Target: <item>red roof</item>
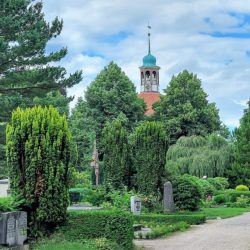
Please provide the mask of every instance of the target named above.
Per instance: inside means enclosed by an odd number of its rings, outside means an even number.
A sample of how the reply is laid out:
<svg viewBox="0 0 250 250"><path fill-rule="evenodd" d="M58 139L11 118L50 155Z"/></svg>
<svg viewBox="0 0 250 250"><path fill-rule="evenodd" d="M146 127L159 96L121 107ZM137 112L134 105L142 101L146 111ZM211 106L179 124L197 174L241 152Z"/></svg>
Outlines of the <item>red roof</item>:
<svg viewBox="0 0 250 250"><path fill-rule="evenodd" d="M147 106L147 111L146 109L145 115L150 115L154 114L154 111L152 107L153 103L155 103L155 102L160 100L160 93L156 92L142 92L138 94L138 97L144 100Z"/></svg>

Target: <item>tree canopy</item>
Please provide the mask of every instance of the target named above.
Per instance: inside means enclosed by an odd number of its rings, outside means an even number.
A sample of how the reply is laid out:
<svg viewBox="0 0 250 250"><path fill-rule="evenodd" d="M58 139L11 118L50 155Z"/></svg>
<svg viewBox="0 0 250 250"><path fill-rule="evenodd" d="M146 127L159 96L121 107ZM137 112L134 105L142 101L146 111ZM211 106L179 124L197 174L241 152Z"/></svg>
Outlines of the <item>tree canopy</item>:
<svg viewBox="0 0 250 250"><path fill-rule="evenodd" d="M171 146L167 152L166 163L166 169L168 176L177 175L188 174L200 177L206 176L209 177L224 176L226 169L229 167L233 160L233 150L232 145L223 138L223 137L216 134L212 134L206 137L198 136L182 137L177 140L176 144Z"/></svg>
<svg viewBox="0 0 250 250"><path fill-rule="evenodd" d="M154 117L164 123L167 133L170 137L172 143L182 136L201 135L203 136L220 129L220 121L218 111L214 103L209 103L207 99L207 95L201 87L201 81L193 74L185 70L176 76L173 76L168 86L164 91L165 95L162 95L159 102L154 105L156 112Z"/></svg>

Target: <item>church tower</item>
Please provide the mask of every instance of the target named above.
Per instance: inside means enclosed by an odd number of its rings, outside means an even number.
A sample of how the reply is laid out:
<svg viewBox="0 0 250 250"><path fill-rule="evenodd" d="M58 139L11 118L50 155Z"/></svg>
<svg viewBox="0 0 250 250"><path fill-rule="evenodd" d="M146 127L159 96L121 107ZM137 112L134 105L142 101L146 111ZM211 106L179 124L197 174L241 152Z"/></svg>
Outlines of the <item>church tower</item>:
<svg viewBox="0 0 250 250"><path fill-rule="evenodd" d="M147 105L147 110L145 114L147 115L151 115L155 112L154 111L152 107L153 103L159 100L160 99L159 86L159 73L160 67L156 65L156 57L151 54L150 33L151 26L148 26L148 53L147 55L143 57L143 64L140 68L139 66L140 71L141 83L141 91L139 95L138 96L144 100Z"/></svg>

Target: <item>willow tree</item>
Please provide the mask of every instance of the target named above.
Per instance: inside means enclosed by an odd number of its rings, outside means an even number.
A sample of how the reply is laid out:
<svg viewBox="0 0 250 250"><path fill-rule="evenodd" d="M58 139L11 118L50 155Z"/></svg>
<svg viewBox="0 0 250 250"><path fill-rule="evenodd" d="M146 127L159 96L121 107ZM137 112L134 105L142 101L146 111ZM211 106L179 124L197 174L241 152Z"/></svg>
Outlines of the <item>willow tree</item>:
<svg viewBox="0 0 250 250"><path fill-rule="evenodd" d="M151 194L154 195L158 194L163 185L162 180L164 174L164 170L165 158L168 142L164 129L162 124L158 122L147 122L142 123L136 128L132 137L134 147L133 148L133 163L136 170L136 183L138 187L139 192L147 195Z"/></svg>
<svg viewBox="0 0 250 250"><path fill-rule="evenodd" d="M128 142L128 133L123 126L122 122L119 118L107 123L104 128L102 134L102 151L104 155L103 157L104 171L104 176L105 184L111 186L116 189L122 188L124 186L128 186L129 182L129 176L130 154L130 148Z"/></svg>
<svg viewBox="0 0 250 250"><path fill-rule="evenodd" d="M36 233L37 231L54 225L65 220L68 203L69 170L71 137L65 116L60 116L57 110L52 107L45 108L39 107L23 110L19 108L13 112L11 122L7 127L7 163L9 171L11 190L14 196L25 202L20 207L28 212L32 233Z"/></svg>
<svg viewBox="0 0 250 250"><path fill-rule="evenodd" d="M182 137L177 140L176 144L171 146L167 152L166 161L166 170L169 175L176 175L187 174L194 175L198 177L208 176L209 177L224 176L226 168L229 167L232 161L233 155L232 145L226 141L223 137L215 134L212 134L206 137L198 136Z"/></svg>

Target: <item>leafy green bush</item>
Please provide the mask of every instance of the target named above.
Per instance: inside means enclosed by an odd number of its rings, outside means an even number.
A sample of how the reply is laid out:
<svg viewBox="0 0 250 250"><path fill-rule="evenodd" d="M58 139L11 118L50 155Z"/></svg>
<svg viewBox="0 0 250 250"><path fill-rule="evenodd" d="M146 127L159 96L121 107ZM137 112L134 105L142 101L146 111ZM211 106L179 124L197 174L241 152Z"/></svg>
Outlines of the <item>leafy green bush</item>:
<svg viewBox="0 0 250 250"><path fill-rule="evenodd" d="M173 223L183 221L189 224L201 224L205 222L206 220L206 218L204 214L183 214L179 213L181 214L171 214L167 215L157 214L143 214L139 216L134 216L133 218L135 223L151 222L166 223Z"/></svg>
<svg viewBox="0 0 250 250"><path fill-rule="evenodd" d="M68 192L69 186L70 162L71 135L67 123L67 119L65 115L61 116L56 109L51 106L43 108L40 106L23 110L19 108L12 113L12 118L11 122L6 129L6 152L10 178L10 187L13 194L20 200L24 202L20 208L28 212L30 225L32 228L31 232L35 237L44 230L48 230L65 220L69 203L69 196Z"/></svg>
<svg viewBox="0 0 250 250"><path fill-rule="evenodd" d="M219 191L218 194L224 194L228 196L228 198L229 202L233 202L232 203L236 202L237 198L237 197L241 197L242 195L246 197L250 198L250 191L239 191L232 189L227 189L229 190Z"/></svg>
<svg viewBox="0 0 250 250"><path fill-rule="evenodd" d="M181 210L189 210L193 211L198 209L201 202L202 194L201 188L199 184L193 179L193 176L185 175L177 177L173 180L173 187L174 201L176 206Z"/></svg>
<svg viewBox="0 0 250 250"><path fill-rule="evenodd" d="M224 190L229 187L229 184L227 178L220 177L217 177L213 178L208 178L207 181L214 186L215 190Z"/></svg>
<svg viewBox="0 0 250 250"><path fill-rule="evenodd" d="M162 205L162 201L160 199L160 194L156 195L143 195L141 194L139 195L142 201L142 211L145 212L153 212L160 213L164 211L164 209Z"/></svg>
<svg viewBox="0 0 250 250"><path fill-rule="evenodd" d="M247 207L250 199L249 198L242 195L241 196L236 198L236 202L231 205L234 207L240 207L244 208Z"/></svg>
<svg viewBox="0 0 250 250"><path fill-rule="evenodd" d="M84 239L101 238L106 238L117 243L125 250L129 250L133 249L133 242L132 244L133 236L133 227L132 216L128 213L117 211L73 211L75 212L70 212L68 220L66 224L58 230L65 235L63 236L69 241L75 241Z"/></svg>
<svg viewBox="0 0 250 250"><path fill-rule="evenodd" d="M221 205L219 204L224 204L228 202L229 202L229 198L228 195L224 194L219 194L213 197L213 203L216 204Z"/></svg>
<svg viewBox="0 0 250 250"><path fill-rule="evenodd" d="M238 185L237 187L236 185L236 190L239 191L249 191L249 188L247 186L243 185Z"/></svg>
<svg viewBox="0 0 250 250"><path fill-rule="evenodd" d="M14 199L11 197L0 197L0 212L8 212L14 210L15 210L16 206L15 208Z"/></svg>

